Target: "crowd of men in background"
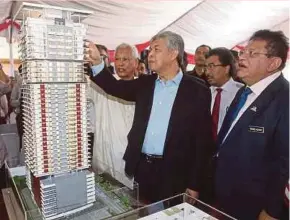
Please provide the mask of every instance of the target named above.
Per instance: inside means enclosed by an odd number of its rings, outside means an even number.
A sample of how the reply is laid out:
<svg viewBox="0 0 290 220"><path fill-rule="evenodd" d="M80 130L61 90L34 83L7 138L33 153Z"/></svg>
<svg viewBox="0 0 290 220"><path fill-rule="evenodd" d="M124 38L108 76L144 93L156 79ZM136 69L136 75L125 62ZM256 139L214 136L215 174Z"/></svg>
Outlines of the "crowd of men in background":
<svg viewBox="0 0 290 220"><path fill-rule="evenodd" d="M188 70L188 63L187 54L188 53L184 52L183 60L184 59L183 63L184 71L188 74L202 80L206 85L211 86L208 82L208 77L206 73L206 60L208 55L212 48L207 45L199 45L196 49L194 56L195 63L193 70ZM148 64L148 51L150 51L146 49L140 53L142 54L136 58L137 62L137 66L134 72L134 77L139 77L140 75L144 75L153 73L155 72L150 71ZM237 77L237 73L239 57L238 52L234 50L229 50L225 48L219 48L226 50L226 53L231 53L230 57L228 62L233 62L235 66L235 70L232 70L231 76L234 80L238 82L243 82ZM98 48L107 67L114 73L116 72L110 60L107 47L103 45L97 44L97 48ZM136 50L135 46L127 45L132 47Z"/></svg>
<svg viewBox="0 0 290 220"><path fill-rule="evenodd" d="M134 177L140 188L140 198L145 203L152 203L185 191L191 196L202 200L238 219L257 219L262 220L279 219L287 207L284 202L285 190L289 177L289 85L282 72L286 62L289 45L288 40L282 32L262 30L252 35L247 46L238 53L222 47L212 48L207 45L200 45L195 52L195 68L187 72L187 55L184 51L184 41L177 33L165 32L155 35L151 40L148 55L140 59L135 47L124 43L116 47L114 67L110 61L107 48L102 45L90 43L88 48L91 52L87 59L89 63L88 74L93 84L90 94L91 98L99 101L110 99L105 105L110 106L117 112L130 111L129 116L115 114L115 118L108 123L113 127L118 123L119 129L112 133L112 138L103 142L109 143L116 133L123 152L117 153L125 156L115 166L123 170L129 181ZM5 96L7 108L3 107L1 98L0 123L5 124L9 115L9 105L7 104L10 98L17 115L21 115L20 101L21 97L20 92L21 83L13 88L16 95L9 96L13 86L9 78L0 72L0 96ZM108 122L99 123L105 113L109 115L105 108L99 108L92 102L90 115L93 129L90 135L93 147L92 154L99 154L103 149L93 136L102 131L103 127L97 127L96 123L103 124ZM128 102L124 103L105 95L104 92ZM112 147L110 154L117 149ZM22 121L19 116L18 124Z"/></svg>
<svg viewBox="0 0 290 220"><path fill-rule="evenodd" d="M187 62L182 38L177 34L168 31L154 36L151 40L147 61L150 75L146 76L139 75L138 80L124 81L116 81L109 69L104 66L104 62L101 58L93 43L88 44L90 55L87 60L92 68L91 80L109 94L136 103L135 114L132 127L128 135L128 144L123 158L125 162L125 173L137 181L140 189L140 198L148 204L185 191L191 196L207 202L238 219L280 219L284 205L285 191L289 177L289 84L281 72L285 66L289 47L287 37L281 32L261 30L252 35L247 46L238 54L225 48L214 48L204 45L197 47L195 55L195 68L190 72L185 71ZM122 62L122 69L134 56L121 57L114 56Z"/></svg>

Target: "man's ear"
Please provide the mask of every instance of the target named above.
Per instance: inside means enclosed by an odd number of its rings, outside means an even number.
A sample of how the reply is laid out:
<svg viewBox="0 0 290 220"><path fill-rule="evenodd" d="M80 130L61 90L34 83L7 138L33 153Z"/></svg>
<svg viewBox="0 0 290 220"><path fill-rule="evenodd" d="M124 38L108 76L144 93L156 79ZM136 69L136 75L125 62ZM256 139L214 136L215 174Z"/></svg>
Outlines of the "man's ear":
<svg viewBox="0 0 290 220"><path fill-rule="evenodd" d="M138 67L138 63L139 64L138 58L136 58L135 61L135 69L139 68Z"/></svg>
<svg viewBox="0 0 290 220"><path fill-rule="evenodd" d="M171 53L171 60L174 61L172 60L177 60L178 54L178 50L171 50L170 55Z"/></svg>
<svg viewBox="0 0 290 220"><path fill-rule="evenodd" d="M226 72L229 76L230 74L230 65L227 65L226 68Z"/></svg>
<svg viewBox="0 0 290 220"><path fill-rule="evenodd" d="M272 72L276 70L280 67L282 63L282 59L279 57L271 57L270 60L271 58L271 62L268 66L267 70L270 72Z"/></svg>

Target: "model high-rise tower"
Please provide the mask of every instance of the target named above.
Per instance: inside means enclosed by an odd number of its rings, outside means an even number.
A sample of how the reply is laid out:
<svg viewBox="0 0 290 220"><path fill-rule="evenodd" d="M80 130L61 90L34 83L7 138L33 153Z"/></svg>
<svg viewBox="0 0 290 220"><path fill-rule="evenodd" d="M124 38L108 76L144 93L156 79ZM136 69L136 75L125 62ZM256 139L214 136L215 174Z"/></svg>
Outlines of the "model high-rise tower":
<svg viewBox="0 0 290 220"><path fill-rule="evenodd" d="M44 219L52 219L81 210L91 205L95 200L95 183L94 174L88 170L90 166L90 155L88 151L87 87L84 76L84 40L87 28L84 24L74 22L73 12L55 8L44 10L40 18L26 17L23 22L21 30L20 55L23 67L22 71L23 79L22 94L24 126L24 136L25 162L27 166L27 184L30 189L36 203L41 210Z"/></svg>

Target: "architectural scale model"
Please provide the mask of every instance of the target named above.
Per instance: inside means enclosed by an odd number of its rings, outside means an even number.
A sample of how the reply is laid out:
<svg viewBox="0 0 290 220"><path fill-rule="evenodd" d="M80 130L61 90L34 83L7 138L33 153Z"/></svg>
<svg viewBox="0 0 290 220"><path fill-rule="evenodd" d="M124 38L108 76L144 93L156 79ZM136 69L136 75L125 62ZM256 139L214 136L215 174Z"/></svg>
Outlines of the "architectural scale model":
<svg viewBox="0 0 290 220"><path fill-rule="evenodd" d="M206 213L194 206L188 203L185 202L167 209L162 211L157 212L148 216L141 218L138 219L140 220L217 220L217 218L215 218Z"/></svg>
<svg viewBox="0 0 290 220"><path fill-rule="evenodd" d="M87 27L83 24L74 22L72 18L76 13L72 10L68 11L61 8L44 8L37 18L26 16L21 27L21 41L19 45L20 56L23 66L22 73L23 77L22 98L23 102L25 162L27 169L26 183L36 204L41 210L44 219L54 219L80 211L92 206L95 200L95 174L88 170L90 166L90 155L88 151L87 90L84 75L84 43Z"/></svg>

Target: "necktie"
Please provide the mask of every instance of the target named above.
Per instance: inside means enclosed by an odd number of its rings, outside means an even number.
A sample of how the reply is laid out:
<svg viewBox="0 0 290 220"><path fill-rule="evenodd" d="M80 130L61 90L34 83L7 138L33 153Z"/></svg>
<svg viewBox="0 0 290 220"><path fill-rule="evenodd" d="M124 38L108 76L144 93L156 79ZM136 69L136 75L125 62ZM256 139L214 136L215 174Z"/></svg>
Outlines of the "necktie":
<svg viewBox="0 0 290 220"><path fill-rule="evenodd" d="M220 105L221 99L221 95L222 89L220 88L218 88L216 89L217 93L215 97L215 99L212 112L212 129L213 135L215 142L217 139L218 127L219 117Z"/></svg>
<svg viewBox="0 0 290 220"><path fill-rule="evenodd" d="M230 124L231 125L232 123L236 118L241 109L244 105L247 99L248 95L252 93L251 89L248 87L246 87L242 93L240 97L239 101L233 111Z"/></svg>
<svg viewBox="0 0 290 220"><path fill-rule="evenodd" d="M248 95L252 93L252 90L248 87L247 86L241 94L236 104L231 111L228 112L228 118L226 115L226 119L224 122L222 132L220 132L219 137L219 145L221 145L232 124L232 123L236 118L241 109L244 105L247 99Z"/></svg>

